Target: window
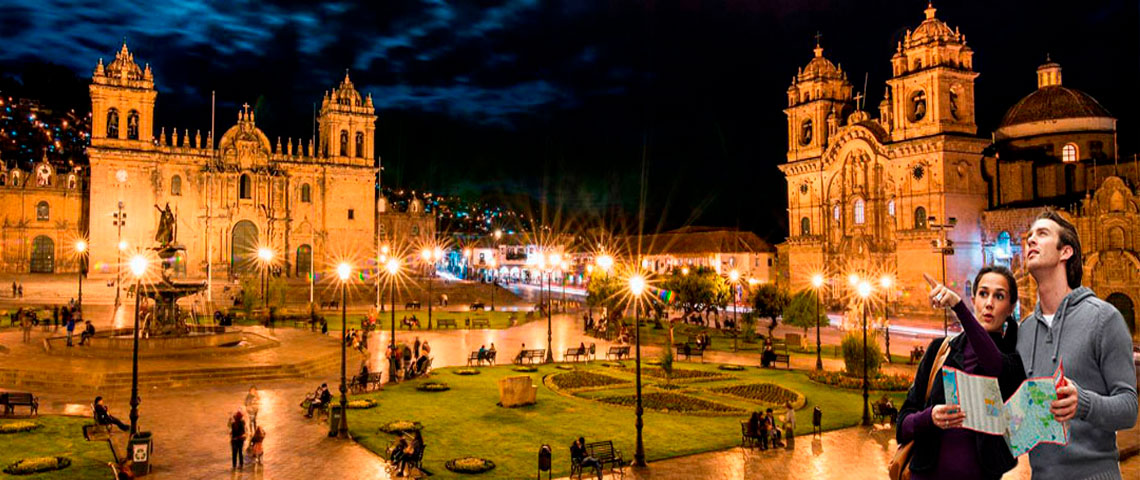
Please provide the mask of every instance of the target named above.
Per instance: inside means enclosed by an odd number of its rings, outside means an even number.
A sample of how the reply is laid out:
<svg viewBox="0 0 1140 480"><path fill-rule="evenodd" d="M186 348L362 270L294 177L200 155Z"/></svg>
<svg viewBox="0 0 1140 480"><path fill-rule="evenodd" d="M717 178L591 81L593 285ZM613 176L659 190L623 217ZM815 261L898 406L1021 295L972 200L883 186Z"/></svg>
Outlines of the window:
<svg viewBox="0 0 1140 480"><path fill-rule="evenodd" d="M895 210L895 202L893 199L888 202L888 214L893 217L896 213Z"/></svg>
<svg viewBox="0 0 1140 480"><path fill-rule="evenodd" d="M925 208L920 206L915 209L914 214L914 229L927 229L927 216Z"/></svg>
<svg viewBox="0 0 1140 480"><path fill-rule="evenodd" d="M176 175L171 178L170 192L172 196L182 196L182 181L180 176Z"/></svg>
<svg viewBox="0 0 1140 480"><path fill-rule="evenodd" d="M50 207L47 201L40 201L36 206L36 217L37 221L48 221L50 214Z"/></svg>
<svg viewBox="0 0 1140 480"><path fill-rule="evenodd" d="M252 188L250 176L247 174L242 174L239 180L239 199L252 199Z"/></svg>
<svg viewBox="0 0 1140 480"><path fill-rule="evenodd" d="M363 132L356 132L355 139L355 149L354 147L355 156L359 158L364 158L364 136Z"/></svg>
<svg viewBox="0 0 1140 480"><path fill-rule="evenodd" d="M1100 141L1090 141L1089 144L1090 153L1090 157L1099 158L1103 158L1103 143Z"/></svg>
<svg viewBox="0 0 1140 480"><path fill-rule="evenodd" d="M139 138L139 115L137 111L131 110L128 115L127 124L127 139L136 140Z"/></svg>
<svg viewBox="0 0 1140 480"><path fill-rule="evenodd" d="M353 220L354 218L354 209L348 209L347 216L349 220Z"/></svg>
<svg viewBox="0 0 1140 480"><path fill-rule="evenodd" d="M305 183L302 184L300 192L301 202L306 203L311 203L311 188L309 184Z"/></svg>
<svg viewBox="0 0 1140 480"><path fill-rule="evenodd" d="M411 236L418 236L420 232L419 226L417 225L413 225L411 229Z"/></svg>
<svg viewBox="0 0 1140 480"><path fill-rule="evenodd" d="M119 113L114 107L108 110L106 122L106 136L109 138L119 138Z"/></svg>
<svg viewBox="0 0 1140 480"><path fill-rule="evenodd" d="M917 122L923 119L925 116L927 108L926 101L926 95L924 91L918 90L911 96L910 105L909 118L911 122Z"/></svg>
<svg viewBox="0 0 1140 480"><path fill-rule="evenodd" d="M386 238L387 236L387 225L382 223L378 225L378 236L381 238Z"/></svg>
<svg viewBox="0 0 1140 480"><path fill-rule="evenodd" d="M812 140L813 129L812 120L810 119L805 119L801 126L800 139L800 144L805 146L810 144Z"/></svg>
<svg viewBox="0 0 1140 480"><path fill-rule="evenodd" d="M1076 144L1070 143L1064 146L1062 150L1062 161L1067 163L1076 162L1078 159L1078 150Z"/></svg>
<svg viewBox="0 0 1140 480"><path fill-rule="evenodd" d="M854 207L854 220L856 224L863 224L865 221L865 204L864 200L860 198L855 200Z"/></svg>
<svg viewBox="0 0 1140 480"><path fill-rule="evenodd" d="M349 140L348 133L345 129L340 132L340 156L348 156L348 144Z"/></svg>
<svg viewBox="0 0 1140 480"><path fill-rule="evenodd" d="M800 222L801 230L801 236L808 236L811 234L810 223L810 219L807 217L803 217Z"/></svg>
<svg viewBox="0 0 1140 480"><path fill-rule="evenodd" d="M837 202L833 207L833 219L837 221L840 220L841 216L841 210L840 206Z"/></svg>

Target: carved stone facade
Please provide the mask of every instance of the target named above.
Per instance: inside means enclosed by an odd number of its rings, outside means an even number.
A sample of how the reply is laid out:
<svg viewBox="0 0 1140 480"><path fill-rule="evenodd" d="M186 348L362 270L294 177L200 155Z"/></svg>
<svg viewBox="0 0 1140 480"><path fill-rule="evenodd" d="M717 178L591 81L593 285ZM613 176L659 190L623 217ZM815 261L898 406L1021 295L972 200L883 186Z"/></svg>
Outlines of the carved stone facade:
<svg viewBox="0 0 1140 480"><path fill-rule="evenodd" d="M46 157L32 166L32 171L25 171L15 166L7 167L4 161L0 159L0 219L0 271L26 273L78 272L81 258L76 251L76 243L80 238L81 225L86 223L85 207L87 188L86 179L78 169L51 164Z"/></svg>

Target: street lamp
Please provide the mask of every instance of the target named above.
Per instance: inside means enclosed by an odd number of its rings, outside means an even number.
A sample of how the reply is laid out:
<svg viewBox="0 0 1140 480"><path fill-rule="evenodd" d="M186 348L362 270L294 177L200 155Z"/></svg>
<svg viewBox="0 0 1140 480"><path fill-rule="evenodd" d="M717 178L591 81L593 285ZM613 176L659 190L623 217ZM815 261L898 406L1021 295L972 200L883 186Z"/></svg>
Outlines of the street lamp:
<svg viewBox="0 0 1140 480"><path fill-rule="evenodd" d="M464 256L464 260L463 277L465 280L468 279L468 274L469 272L471 259L473 252L471 248L465 248L463 252Z"/></svg>
<svg viewBox="0 0 1140 480"><path fill-rule="evenodd" d="M376 297L377 308L380 312L384 312L384 304L382 299L380 275L380 271L387 262L390 250L389 245L384 245L380 247L380 254L378 258L376 277L376 282L377 286Z"/></svg>
<svg viewBox="0 0 1140 480"><path fill-rule="evenodd" d="M868 407L869 403L869 388L868 365L867 338L867 304L868 298L872 292L872 285L867 280L860 280L857 286L857 293L862 300L863 320L863 352L862 356L863 362L863 405L862 426L871 426L871 420Z"/></svg>
<svg viewBox="0 0 1140 480"><path fill-rule="evenodd" d="M816 369L822 371L823 367L821 355L820 317L820 290L824 282L824 275L816 273L818 274L813 275L811 281L814 289L816 304L815 316L817 340L817 358Z"/></svg>
<svg viewBox="0 0 1140 480"><path fill-rule="evenodd" d="M645 279L638 273L629 278L629 288L634 300L635 312L635 353L636 375L636 419L635 423L636 433L636 445L633 466L642 467L646 466L642 432L643 428L643 416L642 393L640 334L640 322L639 313L640 301L646 285Z"/></svg>
<svg viewBox="0 0 1140 480"><path fill-rule="evenodd" d="M129 268L135 279L135 294L136 302L135 306L132 361L132 384L130 404L131 409L129 414L130 424L130 433L133 438L138 432L137 428L139 415L138 410L139 401L138 386L138 359L139 337L139 320L140 300L142 295L141 288L141 280L148 268L148 261L143 255L136 255L130 259Z"/></svg>
<svg viewBox="0 0 1140 480"><path fill-rule="evenodd" d="M352 266L346 262L342 262L337 267L337 274L341 284L342 300L341 298L342 314L341 358L341 381L339 390L341 395L340 402L341 412L338 430L338 438L348 438L347 413L347 398L346 394L347 390L346 375L346 326L347 322L346 313L346 295L348 283L347 283L352 271Z"/></svg>
<svg viewBox="0 0 1140 480"><path fill-rule="evenodd" d="M607 254L601 254L596 260L597 265L608 273L610 271L614 263L614 258Z"/></svg>
<svg viewBox="0 0 1140 480"><path fill-rule="evenodd" d="M116 289L115 304L116 310L120 305L120 286L122 278L122 255L127 247L126 243L122 238L122 228L125 224L127 216L123 211L124 205L123 201L117 202L117 211L112 213L113 221L113 226L117 227L118 248L116 260L117 267L116 278Z"/></svg>
<svg viewBox="0 0 1140 480"><path fill-rule="evenodd" d="M737 351L737 340L739 335L735 332L738 330L737 317L737 312L738 308L737 303L737 289L740 278L739 272L735 269L732 269L729 274L729 279L732 285L733 315L734 332L733 339L734 340L733 351Z"/></svg>
<svg viewBox="0 0 1140 480"><path fill-rule="evenodd" d="M885 345L886 357L889 363L893 363L890 352L888 312L889 300L889 290L893 284L893 278L889 275L883 275L880 279L880 285L882 288L884 296L884 312L883 327L885 335Z"/></svg>
<svg viewBox="0 0 1140 480"><path fill-rule="evenodd" d="M562 261L560 265L561 269L562 292L561 299L562 305L565 313L566 305L566 291L565 289L567 272L569 268L569 263L566 261Z"/></svg>
<svg viewBox="0 0 1140 480"><path fill-rule="evenodd" d="M83 278L86 268L86 259L87 241L80 239L75 243L75 249L79 257L78 280L78 303L77 303L79 312L82 313L82 292Z"/></svg>
<svg viewBox="0 0 1140 480"><path fill-rule="evenodd" d="M268 297L267 293L268 281L268 268L274 256L273 250L267 247L259 247L257 253L257 255L260 261L262 269L262 294L264 307L268 309Z"/></svg>
<svg viewBox="0 0 1140 480"><path fill-rule="evenodd" d="M560 264L561 256L556 253L549 255L545 262L540 263L545 271L547 290L546 306L548 321L548 339L545 363L553 363L554 359L552 353L552 306L550 286L551 277L555 269Z"/></svg>
<svg viewBox="0 0 1140 480"><path fill-rule="evenodd" d="M391 319L390 352L392 356L389 357L389 382L395 383L397 379L394 359L396 345L395 336L396 332L395 321L396 312L395 293L395 284L396 276L399 272L401 267L398 259L391 257L386 263L385 268L389 276L390 295L391 307Z"/></svg>
<svg viewBox="0 0 1140 480"><path fill-rule="evenodd" d="M427 288L428 302L428 316L427 329L432 330L432 303L433 299L432 294L432 279L434 272L436 262L442 259L443 253L441 247L436 247L433 249L425 247L421 252L421 258L428 267L427 276L428 290Z"/></svg>
<svg viewBox="0 0 1140 480"><path fill-rule="evenodd" d="M943 224L935 223L937 217L933 216L929 216L927 220L927 226L931 229L941 232L940 238L931 241L934 253L940 253L941 261L942 284L947 285L946 273L946 263L945 259L946 255L954 255L953 241L948 238L948 231L953 229L956 225L957 221L956 217L949 217L948 222ZM948 336L948 317L949 313L948 309L943 309L944 331L944 336Z"/></svg>
<svg viewBox="0 0 1140 480"><path fill-rule="evenodd" d="M496 261L493 256L488 260L488 264L491 269L491 311L495 311L494 295L497 285L497 281L496 276L497 272Z"/></svg>

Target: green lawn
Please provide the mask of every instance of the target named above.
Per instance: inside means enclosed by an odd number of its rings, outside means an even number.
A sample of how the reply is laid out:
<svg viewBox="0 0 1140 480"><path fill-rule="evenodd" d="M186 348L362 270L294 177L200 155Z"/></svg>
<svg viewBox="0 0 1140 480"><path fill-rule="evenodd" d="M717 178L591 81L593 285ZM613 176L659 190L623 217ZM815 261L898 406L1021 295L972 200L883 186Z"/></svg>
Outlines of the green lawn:
<svg viewBox="0 0 1140 480"><path fill-rule="evenodd" d="M499 310L495 311L472 312L464 308L447 307L446 309L433 308L432 315L433 329L440 318L455 320L458 329L467 328L464 320L478 318L485 318L489 320L491 329L503 329L508 328L510 316L515 315L518 325L526 322L525 312L516 312ZM422 328L427 328L427 309L423 308L418 310L409 310L397 309L396 314L396 330L406 330L401 321L405 316L410 317L414 315L419 321ZM330 331L340 330L341 326L341 310L320 310L317 314L324 317L327 322ZM367 315L360 313L349 313L347 317L348 321L348 328L360 328L361 322ZM377 318L380 328L387 330L391 327L391 311L381 312ZM253 325L260 324L260 317L255 313L255 319L235 318L235 325ZM279 321L276 326L289 328L293 327L293 321ZM293 315L289 311L286 315Z"/></svg>
<svg viewBox="0 0 1140 480"><path fill-rule="evenodd" d="M516 372L509 366L482 368L479 375L459 376L451 368L437 370L428 381L446 381L452 389L438 394L416 391L417 381L387 387L384 392L354 397L376 399L380 405L374 409L349 411L349 423L354 439L381 455L395 438L378 430L380 426L397 419L423 422L426 447L424 466L437 478L460 478L443 467L446 460L467 455L492 459L498 467L487 474L486 478L524 478L534 474L537 451L542 444L550 444L554 450L554 476L566 476L569 472L568 447L577 436L585 436L588 441L612 440L627 460L632 460L634 449L634 410L589 399L600 396L633 394L632 383L618 384L612 390L586 392L577 397L551 390L543 382L543 377L564 372L548 364L529 374ZM797 371L748 369L738 372L719 371L717 365L677 362L675 368L710 371L727 376L714 381L674 382L683 388L674 391L748 411L764 408L761 404L710 392L707 388L749 383L773 383L805 394L807 403L797 411L797 436L811 433L811 410L818 405L822 409L824 430L855 426L862 416L859 391L839 389L813 382ZM736 446L740 440L740 421L746 419L747 413L724 415L677 414L649 411L645 412L644 443L649 461ZM529 375L538 386L537 405L511 409L498 407L497 379L515 375ZM632 373L595 363L575 367L633 382ZM643 377L647 392L660 392L653 377ZM896 405L901 405L905 392L891 393Z"/></svg>
<svg viewBox="0 0 1140 480"><path fill-rule="evenodd" d="M50 415L45 415L29 419L5 420L1 423L7 423L30 420L44 426L31 432L8 434L0 434L0 444L4 445L0 450L0 469L24 458L47 456L62 456L70 458L72 462L71 466L63 470L24 476L14 476L0 472L0 478L9 479L21 478L31 480L58 478L64 478L81 480L92 479L104 480L111 477L109 468L106 463L112 461L110 450L105 441L89 442L84 439L81 426L91 423L88 417L73 417Z"/></svg>

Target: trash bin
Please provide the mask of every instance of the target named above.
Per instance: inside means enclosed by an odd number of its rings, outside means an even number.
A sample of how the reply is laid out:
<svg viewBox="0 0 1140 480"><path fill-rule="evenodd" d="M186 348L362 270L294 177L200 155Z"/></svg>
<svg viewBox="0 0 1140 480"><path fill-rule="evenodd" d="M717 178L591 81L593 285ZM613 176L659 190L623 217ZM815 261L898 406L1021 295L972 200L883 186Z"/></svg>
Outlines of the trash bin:
<svg viewBox="0 0 1140 480"><path fill-rule="evenodd" d="M329 422L329 431L328 436L333 437L337 436L339 427L343 414L339 403L330 405Z"/></svg>
<svg viewBox="0 0 1140 480"><path fill-rule="evenodd" d="M550 477L552 468L552 450L550 446L545 444L540 447L538 454L538 469L539 473L537 477L541 478L541 472L548 472L548 478Z"/></svg>
<svg viewBox="0 0 1140 480"><path fill-rule="evenodd" d="M138 432L135 436L130 439L128 443L128 456L133 461L132 472L137 476L149 474L151 467L150 457L153 452L153 440L151 432Z"/></svg>

